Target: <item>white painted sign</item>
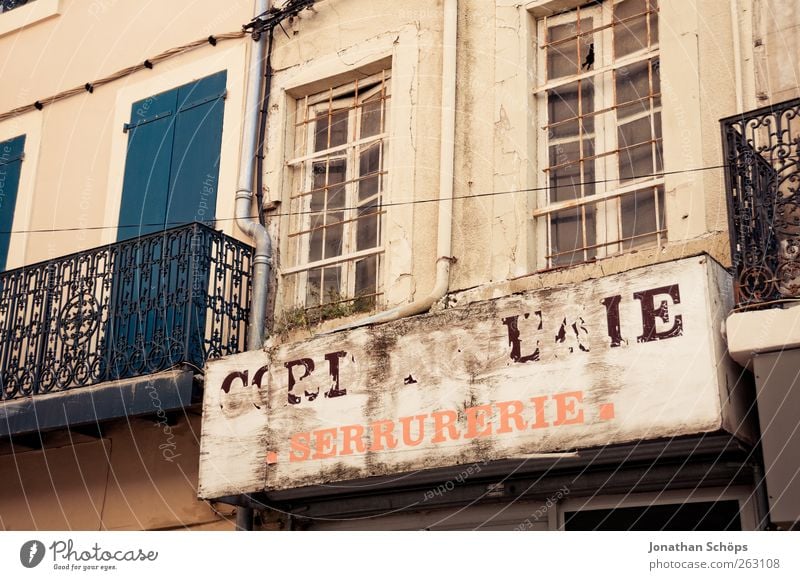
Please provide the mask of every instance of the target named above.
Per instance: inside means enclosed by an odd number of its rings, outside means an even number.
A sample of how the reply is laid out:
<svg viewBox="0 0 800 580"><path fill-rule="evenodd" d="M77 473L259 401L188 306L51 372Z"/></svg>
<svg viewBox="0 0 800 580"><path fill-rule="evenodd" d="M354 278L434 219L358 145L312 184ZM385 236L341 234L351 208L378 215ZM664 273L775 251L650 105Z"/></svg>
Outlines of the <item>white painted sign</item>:
<svg viewBox="0 0 800 580"><path fill-rule="evenodd" d="M639 269L586 282L485 301L383 325L315 337L306 341L233 356L210 363L207 370L201 445L200 496L210 498L266 490L286 489L424 469L712 431L723 428L724 350L716 322L728 309L719 289L727 274L703 256Z"/></svg>

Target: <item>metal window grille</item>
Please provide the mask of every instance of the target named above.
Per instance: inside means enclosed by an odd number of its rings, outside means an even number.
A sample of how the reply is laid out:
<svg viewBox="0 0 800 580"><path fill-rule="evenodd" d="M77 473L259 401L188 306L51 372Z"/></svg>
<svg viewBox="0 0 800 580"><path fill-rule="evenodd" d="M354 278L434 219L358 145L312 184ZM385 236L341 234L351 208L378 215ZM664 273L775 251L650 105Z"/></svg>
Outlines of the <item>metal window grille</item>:
<svg viewBox="0 0 800 580"><path fill-rule="evenodd" d="M656 0L609 0L589 4L569 12L543 18L538 23L537 87L534 93L537 102L539 134L539 157L544 187L534 212L542 258L539 265L543 268L567 266L646 246L663 244L666 240L662 151L661 100L658 41L658 6Z"/></svg>
<svg viewBox="0 0 800 580"><path fill-rule="evenodd" d="M354 302L358 310L375 309L383 294L382 278L384 210L382 206L387 175L386 164L391 71L386 71L298 100L295 128L295 157L287 163L294 171L294 184L291 205L292 220L289 235L292 266L282 272L297 304L309 309L345 302Z"/></svg>

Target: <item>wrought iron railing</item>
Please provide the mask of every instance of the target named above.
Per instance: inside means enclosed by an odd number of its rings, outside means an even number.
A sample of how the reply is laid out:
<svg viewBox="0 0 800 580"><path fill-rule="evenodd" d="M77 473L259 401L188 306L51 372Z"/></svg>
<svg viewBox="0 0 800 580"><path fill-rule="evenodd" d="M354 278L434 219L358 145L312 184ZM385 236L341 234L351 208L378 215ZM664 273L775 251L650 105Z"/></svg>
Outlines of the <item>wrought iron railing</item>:
<svg viewBox="0 0 800 580"><path fill-rule="evenodd" d="M726 172L732 257L735 270L735 300L738 307L762 307L779 300L800 298L800 164L800 99L796 99L721 120Z"/></svg>
<svg viewBox="0 0 800 580"><path fill-rule="evenodd" d="M185 226L81 252L10 271L0 273L0 398L9 399L58 391L158 372L186 363L202 368L205 360L243 351L249 310L252 248L198 222Z"/></svg>

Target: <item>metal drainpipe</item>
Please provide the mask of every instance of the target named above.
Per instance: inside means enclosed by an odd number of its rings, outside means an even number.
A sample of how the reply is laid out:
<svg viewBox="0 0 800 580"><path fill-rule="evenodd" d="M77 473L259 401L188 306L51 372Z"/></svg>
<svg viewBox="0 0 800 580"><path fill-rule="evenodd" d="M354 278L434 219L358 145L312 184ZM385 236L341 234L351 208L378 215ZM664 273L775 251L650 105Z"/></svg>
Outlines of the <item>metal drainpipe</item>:
<svg viewBox="0 0 800 580"><path fill-rule="evenodd" d="M330 333L376 323L386 322L426 312L448 292L450 269L452 262L452 218L454 186L454 178L456 109L458 0L445 0L444 4L442 96L439 202L438 207L438 228L436 274L434 286L430 294L423 298L331 330Z"/></svg>
<svg viewBox="0 0 800 580"><path fill-rule="evenodd" d="M249 327L246 346L248 350L257 350L263 348L269 282L272 260L272 243L267 231L258 218L252 218L253 185L256 162L259 127L259 112L261 97L261 67L264 60L266 44L262 35L254 44L250 53L244 124L238 183L235 205L236 225L255 242L252 276L252 293L250 309ZM236 529L240 531L248 531L253 529L253 509L239 505L236 516ZM261 15L269 9L269 0L255 0L255 16ZM262 208L255 208L259 214Z"/></svg>

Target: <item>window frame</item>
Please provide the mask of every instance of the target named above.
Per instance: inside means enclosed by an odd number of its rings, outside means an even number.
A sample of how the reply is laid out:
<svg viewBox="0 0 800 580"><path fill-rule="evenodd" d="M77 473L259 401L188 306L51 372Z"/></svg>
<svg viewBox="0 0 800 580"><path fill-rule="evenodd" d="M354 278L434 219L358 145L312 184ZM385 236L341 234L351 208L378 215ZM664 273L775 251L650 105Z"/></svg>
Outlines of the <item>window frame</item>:
<svg viewBox="0 0 800 580"><path fill-rule="evenodd" d="M629 251L652 246L662 247L667 239L667 224L665 190L661 88L654 90L655 67L661 57L659 40L653 40L652 25L658 26L659 5L653 0L645 0L644 11L615 22L614 7L624 0L606 0L595 5L574 6L562 11L542 14L533 21L538 41L533 48L536 76L531 94L534 98L538 187L536 193L536 206L533 212L537 252L536 269L541 270L583 264ZM552 127L548 112L551 91L590 79L593 108L589 113L582 112L580 97L577 115L559 122L565 124L577 121L581 129L575 137L579 143L579 162L567 162L563 166L577 165L580 197L552 202L551 171L560 165L551 165ZM560 41L548 42L548 28L573 23L578 27L576 35L564 37L576 43L590 39L595 47L595 60L590 70L549 79L547 48ZM619 147L617 109L647 102L647 111L625 119L627 124L650 117L650 140ZM637 202L640 195L651 195L656 229L642 234L625 235L624 230L631 225L623 219L621 206L632 198ZM571 210L580 210L580 242L563 252L554 253L553 215ZM618 74L644 62L648 72L648 94L635 100L617 103ZM615 57L615 29L626 22L643 17L647 33L646 44L620 57ZM650 145L653 171L650 176L622 180L620 176L620 154L646 145ZM594 126L591 132L593 155L584 155L584 121L591 117ZM588 211L596 212L594 242L590 243L586 229ZM585 159L593 163L593 178L585 179ZM591 29L581 31L579 20L592 19ZM572 259L567 264L557 263L557 258L562 255ZM594 186L594 193L584 196L587 183Z"/></svg>
<svg viewBox="0 0 800 580"><path fill-rule="evenodd" d="M353 303L358 311L379 308L385 295L386 211L384 205L388 191L389 142L392 92L392 71L389 65L378 72L346 82L330 82L326 89L294 99L295 121L291 126L295 141L293 156L285 162L290 174L288 246L288 265L281 272L292 305L305 310L313 310L342 303ZM331 115L348 110L347 137L343 143L332 146L329 132L327 146L318 150L315 145L316 118L327 113ZM362 295L356 293L356 271L359 263L375 255L375 292ZM377 214L375 246L358 250L357 227L359 220ZM362 138L363 105L376 101L384 103L380 108L380 125L375 133ZM329 257L325 255L325 236L330 228L341 224L341 252ZM326 300L325 291L324 269L339 266L337 300ZM361 174L360 154L376 146L379 150L378 170ZM309 304L309 273L320 269L320 295L318 304ZM320 258L312 261L309 257L312 231L324 231ZM329 182L330 161L345 160L345 172L342 182ZM327 206L332 186L341 185L345 194L342 206L329 210ZM359 185L369 178L377 178L377 192L359 200ZM315 187L314 166L320 163L327 164L325 184ZM312 212L311 206L312 194L324 192L325 205L320 212ZM312 213L325 220L321 226L311 227ZM327 222L330 214L342 212L342 220ZM378 211L359 213L372 205L376 207Z"/></svg>

